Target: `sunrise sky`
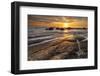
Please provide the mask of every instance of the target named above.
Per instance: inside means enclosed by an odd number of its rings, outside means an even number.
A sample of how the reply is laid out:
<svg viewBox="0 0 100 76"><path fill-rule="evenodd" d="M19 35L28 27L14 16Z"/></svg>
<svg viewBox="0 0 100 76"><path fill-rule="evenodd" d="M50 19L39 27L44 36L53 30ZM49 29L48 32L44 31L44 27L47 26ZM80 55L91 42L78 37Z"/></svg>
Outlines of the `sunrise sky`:
<svg viewBox="0 0 100 76"><path fill-rule="evenodd" d="M35 26L48 27L53 27L66 28L70 27L71 28L87 28L88 24L88 18L86 17L82 17L68 16L51 16L37 15L28 15L28 26Z"/></svg>

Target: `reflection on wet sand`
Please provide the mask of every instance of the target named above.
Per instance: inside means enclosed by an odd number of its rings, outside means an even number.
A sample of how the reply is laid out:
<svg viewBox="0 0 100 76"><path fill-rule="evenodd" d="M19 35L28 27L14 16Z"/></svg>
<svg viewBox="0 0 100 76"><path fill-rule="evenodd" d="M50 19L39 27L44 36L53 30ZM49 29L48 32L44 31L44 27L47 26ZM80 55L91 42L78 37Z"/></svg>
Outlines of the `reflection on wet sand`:
<svg viewBox="0 0 100 76"><path fill-rule="evenodd" d="M67 59L74 59L85 58L89 57L86 55L88 55L87 44L88 43L87 38L87 30L86 30L82 32L80 32L76 30L76 34L75 31L71 31L65 30L62 32L57 32L53 31L53 32L48 31L39 33L39 36L37 33L37 36L30 35L30 38L28 40L28 59L29 61L36 60L52 60Z"/></svg>

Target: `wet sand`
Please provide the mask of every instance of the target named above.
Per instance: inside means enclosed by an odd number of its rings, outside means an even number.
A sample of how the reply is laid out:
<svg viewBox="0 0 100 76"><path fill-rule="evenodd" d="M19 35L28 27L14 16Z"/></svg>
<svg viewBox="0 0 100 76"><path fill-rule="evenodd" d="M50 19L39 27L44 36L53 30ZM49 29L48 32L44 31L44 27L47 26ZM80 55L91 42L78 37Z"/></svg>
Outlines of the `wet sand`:
<svg viewBox="0 0 100 76"><path fill-rule="evenodd" d="M36 39L36 41L33 37L34 42L33 40L30 44L29 42L28 49L28 59L29 61L38 60L52 60L67 59L74 59L85 58L89 57L86 55L88 55L87 44L88 43L87 38L86 40L83 36L79 35L74 35L76 36L69 34L61 34L57 35L56 33L56 37L54 34L54 36L50 38L51 37L44 37L46 39L40 38Z"/></svg>

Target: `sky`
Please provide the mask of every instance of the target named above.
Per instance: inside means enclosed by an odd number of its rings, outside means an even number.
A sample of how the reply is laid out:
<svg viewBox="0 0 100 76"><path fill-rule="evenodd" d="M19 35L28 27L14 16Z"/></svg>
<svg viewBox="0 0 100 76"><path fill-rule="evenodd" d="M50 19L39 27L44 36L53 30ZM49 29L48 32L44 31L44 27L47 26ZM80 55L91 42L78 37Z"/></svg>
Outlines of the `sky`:
<svg viewBox="0 0 100 76"><path fill-rule="evenodd" d="M70 27L71 28L87 28L88 24L88 17L83 17L69 16L54 16L40 15L28 15L28 26L32 26L45 27L53 27L66 28Z"/></svg>

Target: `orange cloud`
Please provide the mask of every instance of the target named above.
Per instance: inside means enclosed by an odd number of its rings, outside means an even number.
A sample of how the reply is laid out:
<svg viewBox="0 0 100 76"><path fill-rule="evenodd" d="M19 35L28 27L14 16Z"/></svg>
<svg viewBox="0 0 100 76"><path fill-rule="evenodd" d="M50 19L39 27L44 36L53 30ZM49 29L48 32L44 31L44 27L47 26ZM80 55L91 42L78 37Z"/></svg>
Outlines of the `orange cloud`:
<svg viewBox="0 0 100 76"><path fill-rule="evenodd" d="M75 17L63 16L65 17L60 16L56 17L58 16L37 16L31 15L33 16L29 16L28 21L28 26L36 26L41 27L39 26L44 27L66 27L79 28L83 28L83 27L87 28L88 24L88 18L86 17Z"/></svg>

